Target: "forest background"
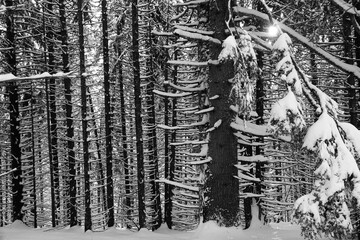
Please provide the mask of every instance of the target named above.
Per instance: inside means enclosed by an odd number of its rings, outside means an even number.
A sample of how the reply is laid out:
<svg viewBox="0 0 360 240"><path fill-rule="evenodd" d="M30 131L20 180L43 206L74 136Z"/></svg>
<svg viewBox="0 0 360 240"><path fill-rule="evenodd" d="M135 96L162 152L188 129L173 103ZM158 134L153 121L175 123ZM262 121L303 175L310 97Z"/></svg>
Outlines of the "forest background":
<svg viewBox="0 0 360 240"><path fill-rule="evenodd" d="M358 1L347 2L342 0L300 1L232 1L209 0L175 1L49 0L45 1L1 0L0 5L0 122L0 227L18 220L36 228L46 226L58 227L82 225L85 230L103 230L115 226L137 229L145 228L156 230L164 221L170 229L194 230L201 221L216 220L220 226L238 226L249 228L253 218L268 222L290 221L293 217L303 226L304 237L314 238L321 232L340 239L347 236L357 237L359 227L358 205L360 195L358 163L360 150L359 115L359 83L360 35Z"/></svg>

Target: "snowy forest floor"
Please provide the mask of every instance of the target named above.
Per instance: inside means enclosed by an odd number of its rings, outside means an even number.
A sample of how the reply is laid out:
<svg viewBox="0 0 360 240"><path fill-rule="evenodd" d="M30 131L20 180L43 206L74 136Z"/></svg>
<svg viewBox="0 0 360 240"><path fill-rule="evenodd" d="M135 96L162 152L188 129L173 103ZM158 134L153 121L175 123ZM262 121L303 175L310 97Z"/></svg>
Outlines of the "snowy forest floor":
<svg viewBox="0 0 360 240"><path fill-rule="evenodd" d="M148 230L144 229L138 232L132 232L127 230L111 229L104 232L89 232L84 233L82 227L65 228L61 230L43 229L37 229L29 228L20 222L16 222L11 225L0 228L0 240L62 240L66 239L77 240L90 240L94 239L99 240L113 240L117 239L136 240L222 240L250 240L254 239L259 240L300 240L304 239L300 235L300 229L297 225L289 223L283 223L273 224L266 226L255 224L256 225L247 230L243 230L233 227L231 228L219 227L213 222L202 224L196 230L189 232L184 232L169 230L164 224L161 228L154 232L149 232Z"/></svg>

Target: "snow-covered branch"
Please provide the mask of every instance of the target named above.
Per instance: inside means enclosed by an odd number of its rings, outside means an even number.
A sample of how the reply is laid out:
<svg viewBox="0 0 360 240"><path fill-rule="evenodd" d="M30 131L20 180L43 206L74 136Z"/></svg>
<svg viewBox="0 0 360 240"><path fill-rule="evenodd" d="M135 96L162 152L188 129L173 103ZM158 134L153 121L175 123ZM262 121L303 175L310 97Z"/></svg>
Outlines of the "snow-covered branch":
<svg viewBox="0 0 360 240"><path fill-rule="evenodd" d="M348 3L342 0L330 0L339 7L345 12L356 16L360 17L360 11L356 9L356 7L351 4Z"/></svg>
<svg viewBox="0 0 360 240"><path fill-rule="evenodd" d="M176 34L182 37L189 39L195 40L199 40L209 42L220 45L221 43L222 42L218 39L205 35L198 33L193 32L185 31L181 29L177 29L173 32Z"/></svg>
<svg viewBox="0 0 360 240"><path fill-rule="evenodd" d="M4 173L0 174L0 177L2 177L6 175L11 174L11 173L16 171L18 169L16 168L13 169Z"/></svg>
<svg viewBox="0 0 360 240"><path fill-rule="evenodd" d="M182 188L193 191L198 192L200 191L199 187L190 186L180 183L166 179L162 178L163 179L156 180L156 182L163 182L163 183L171 185Z"/></svg>
<svg viewBox="0 0 360 240"><path fill-rule="evenodd" d="M17 77L10 73L6 74L0 74L0 82L20 81L27 80L37 80L41 79L58 78L64 78L62 77L73 78L78 76L73 75L73 72L63 73L65 72L58 72L54 74L51 74L47 72L45 72L43 73L34 75L26 77Z"/></svg>
<svg viewBox="0 0 360 240"><path fill-rule="evenodd" d="M296 31L282 23L275 20L274 19L274 23L278 25L282 30L311 50L333 65L345 72L353 74L358 78L360 78L360 68L354 65L351 65L343 62L326 51L314 44L310 40L298 33ZM233 8L234 12L243 15L254 17L261 20L265 21L269 21L269 18L267 14L262 13L255 10L237 6Z"/></svg>

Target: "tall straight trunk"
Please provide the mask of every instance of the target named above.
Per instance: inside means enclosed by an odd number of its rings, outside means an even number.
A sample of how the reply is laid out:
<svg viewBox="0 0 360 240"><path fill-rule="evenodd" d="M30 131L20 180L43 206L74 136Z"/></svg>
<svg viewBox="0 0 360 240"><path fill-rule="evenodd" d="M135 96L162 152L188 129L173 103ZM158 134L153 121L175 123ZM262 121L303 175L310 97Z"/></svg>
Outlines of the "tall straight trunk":
<svg viewBox="0 0 360 240"><path fill-rule="evenodd" d="M119 37L122 32L123 25L124 25L125 16L124 14L117 23L117 37L118 35L117 49L118 63L117 61L118 81L119 86L120 108L121 132L123 161L124 161L125 194L125 206L128 210L127 211L127 217L130 217L131 199L129 196L131 193L130 171L129 172L130 164L130 160L128 157L127 131L126 116L124 89L123 66L123 61L121 57L122 53L121 54L122 48L122 44Z"/></svg>
<svg viewBox="0 0 360 240"><path fill-rule="evenodd" d="M259 75L256 82L256 112L258 116L258 119L256 120L256 124L261 125L265 124L264 123L264 100L265 96L264 87L264 81L263 77L260 73ZM264 179L262 168L263 170L264 164L260 162L256 162L255 173L255 177L260 179ZM263 69L264 65L263 60L264 53L263 53L259 51L257 55L258 57L258 61L257 61L259 69ZM259 208L259 216L255 216L260 220L262 219L262 208L261 206L262 202L261 198L257 198L256 200L258 208ZM261 194L262 190L262 182L257 182L255 185L255 193L257 194ZM258 155L263 155L264 153L263 148L259 146L257 146L255 150L255 154ZM260 142L264 142L264 138L260 137L259 137L257 141Z"/></svg>
<svg viewBox="0 0 360 240"><path fill-rule="evenodd" d="M51 219L52 227L56 227L57 223L56 202L55 192L54 175L54 170L53 159L51 141L51 123L50 110L49 89L49 85L47 80L45 80L46 101L47 124L48 142L48 153L50 169L50 185L51 191L50 189L51 207Z"/></svg>
<svg viewBox="0 0 360 240"><path fill-rule="evenodd" d="M49 166L53 168L52 174L53 172L53 180L55 207L56 214L60 209L60 186L59 173L58 150L57 123L56 114L57 111L56 106L56 85L55 78L50 78L48 83L49 97L48 102L49 100L49 108L48 110L50 114L50 135L52 162L51 166ZM48 72L52 75L55 71L55 66L54 43L55 39L53 33L52 26L45 26L46 30L46 37L48 41L47 43L48 63ZM47 3L47 9L48 13L53 14L53 7L54 5L53 0L49 0ZM58 223L56 221L56 226Z"/></svg>
<svg viewBox="0 0 360 240"><path fill-rule="evenodd" d="M142 123L142 119L141 114L142 110L141 101L141 86L139 54L139 34L138 11L137 0L132 0L132 55L134 86L135 120L136 144L137 167L138 193L138 206L139 228L145 227L146 216L145 207L145 180L143 148Z"/></svg>
<svg viewBox="0 0 360 240"><path fill-rule="evenodd" d="M146 30L147 38L146 47L149 51L149 55L146 62L147 75L150 75L149 82L146 88L146 92L148 112L148 120L147 118L148 125L151 129L148 134L149 142L148 146L149 158L149 162L152 166L152 171L149 175L150 182L151 188L151 194L155 197L152 199L153 205L153 209L155 213L154 218L156 219L152 226L152 230L155 230L161 226L162 221L161 204L159 187L159 183L155 181L159 178L159 170L157 148L156 122L155 109L155 97L153 92L155 84L155 80L153 68L153 53L152 36L151 17L149 17L147 25L147 32ZM150 1L148 1L147 6L147 11L151 11Z"/></svg>
<svg viewBox="0 0 360 240"><path fill-rule="evenodd" d="M356 30L355 32L355 57L357 65L358 66L360 66L360 32L359 34ZM358 1L353 0L354 2L354 4L357 10L360 10L360 2ZM358 88L360 85L360 79L356 77L355 82ZM360 240L360 222L358 225L358 234L359 240ZM357 124L358 125L354 125L358 128L360 128L360 122L358 119ZM355 17L355 18L358 23L360 22L360 18L359 16ZM359 90L358 91L357 89L356 94L359 94Z"/></svg>
<svg viewBox="0 0 360 240"><path fill-rule="evenodd" d="M219 95L219 99L211 100L211 105L216 109L210 115L210 126L213 126L218 120L222 120L222 124L215 130L210 133L209 149L208 154L213 160L209 165L210 175L205 184L205 197L209 200L205 203L204 210L204 221L215 220L226 226L232 226L238 223L239 205L239 185L238 180L233 177L237 175L237 171L234 166L237 162L237 141L231 129L230 124L234 116L230 108L231 103L229 99L231 87L232 87L228 80L234 78L234 66L232 62L228 62L217 65L209 65L209 96ZM209 25L215 33L214 37L223 41L226 37L225 32L226 26L224 21L228 18L227 5L228 1L216 0L215 3L211 3L209 18ZM220 45L211 44L210 49L211 59L217 59L219 54L222 49Z"/></svg>
<svg viewBox="0 0 360 240"><path fill-rule="evenodd" d="M85 210L85 214L84 231L91 230L92 228L91 212L90 203L91 199L90 186L90 178L89 173L90 169L89 158L89 151L88 128L88 124L87 101L87 94L86 79L84 75L85 71L85 58L84 39L83 16L82 6L83 4L83 0L77 0L77 13L79 33L79 53L80 63L81 97L81 109L82 129L83 151L83 156L84 186L85 195L84 193Z"/></svg>
<svg viewBox="0 0 360 240"><path fill-rule="evenodd" d="M347 13L343 15L343 28L344 50L344 57L346 58L345 62L349 64L353 64L355 62L351 59L353 58L352 44L353 46L352 35L352 28L351 15ZM347 82L350 87L348 89L349 104L350 122L352 124L356 127L358 122L357 117L357 99L355 87L355 76L352 74L347 77Z"/></svg>
<svg viewBox="0 0 360 240"><path fill-rule="evenodd" d="M110 88L109 65L109 59L108 36L107 9L107 0L102 0L102 27L103 53L103 57L104 79L104 89L105 119L105 123L106 155L106 177L107 195L108 227L113 227L115 223L114 220L114 204L113 187L113 183L112 176L113 178L112 151L112 119L110 101Z"/></svg>
<svg viewBox="0 0 360 240"><path fill-rule="evenodd" d="M170 186L169 184L165 184L165 188L164 193L165 197L164 210L164 220L169 228L171 228L171 211L170 200L171 202L170 193ZM166 128L165 130L164 141L164 166L165 170L164 171L164 175L165 179L170 179L169 168L170 164L169 147L169 132ZM169 98L165 96L164 101L164 124L168 126L169 124ZM165 62L164 67L164 81L168 81L168 69L166 65L168 58L166 58L164 62ZM168 85L165 85L165 92L168 92Z"/></svg>
<svg viewBox="0 0 360 240"><path fill-rule="evenodd" d="M20 125L19 118L19 102L18 87L16 83L12 82L7 84L6 91L9 97L9 106L8 106L10 122L10 145L11 167L13 169L17 169L13 172L12 179L12 221L18 220L22 220L23 215L22 211L23 201L23 191L21 163L21 150L19 145L20 143L20 134L19 129ZM16 61L15 44L15 40L14 17L12 8L13 6L13 0L6 0L5 4L7 8L6 11L6 33L5 37L8 44L9 49L5 53L5 60L7 64L8 69L6 71L16 76Z"/></svg>
<svg viewBox="0 0 360 240"><path fill-rule="evenodd" d="M171 199L171 184L165 184L164 194L165 199L164 208L164 220L168 227L168 228L172 229L171 208L172 210ZM164 143L165 147L164 152L164 165L165 170L164 171L165 179L170 179L170 160L171 162L169 147L169 132L166 128L165 130ZM164 124L168 126L169 124L169 116L170 112L169 109L169 98L165 96L164 101ZM164 80L166 83L169 79L169 69L167 63L169 59L169 53L167 49L166 50L165 58L163 62L164 76ZM169 20L167 18L165 31L169 31ZM167 83L164 88L165 92L170 91ZM166 38L166 45L170 44L169 43L169 38ZM168 5L167 12L167 16L169 16L169 3Z"/></svg>
<svg viewBox="0 0 360 240"><path fill-rule="evenodd" d="M57 199L55 191L56 191L55 182L55 167L53 157L53 144L52 140L53 136L53 122L51 118L53 116L51 113L51 105L50 98L51 92L53 88L50 89L51 80L45 79L46 104L47 126L47 136L48 152L50 175L50 182L51 214L51 219L52 227L56 226L58 221L56 207L57 209L56 199ZM43 31L45 35L44 38L44 63L46 67L46 71L51 72L54 62L54 50L52 41L53 34L49 32L48 26L46 20L46 13L51 12L52 6L53 6L50 0L46 5L43 2Z"/></svg>
<svg viewBox="0 0 360 240"><path fill-rule="evenodd" d="M89 96L88 95L89 107L90 111L92 120L90 124L94 132L95 138L96 149L98 161L97 162L97 171L99 175L98 178L98 195L99 203L103 202L104 208L106 212L107 206L107 200L108 196L106 196L105 183L105 178L104 169L102 161L100 138L99 136L98 127L95 118L95 110L93 104L92 97L91 97L89 88L87 86L87 89Z"/></svg>
<svg viewBox="0 0 360 240"><path fill-rule="evenodd" d="M355 217L354 217L356 222L354 228L357 235L357 239L360 240L360 210L358 206L358 203L353 200L353 205L355 209ZM354 41L355 49L355 53L354 51L357 66L360 66L360 34L356 31L354 31L355 38ZM360 2L353 0L353 3L357 10L360 10ZM358 87L360 86L360 79L356 78L354 80L354 84L357 88ZM356 116L357 118L356 125L353 125L359 128L360 126L360 121L358 120L358 116ZM360 17L356 15L355 20L359 23L360 21ZM359 95L359 90L354 90L355 92L355 96Z"/></svg>
<svg viewBox="0 0 360 240"><path fill-rule="evenodd" d="M165 186L165 205L165 215L167 226L171 229L173 225L173 217L172 219L173 212L172 214L173 204L172 199L174 194L173 193L173 189L174 189L173 185L167 184ZM172 181L174 180L175 166L176 148L173 144L170 148L170 156L169 160L168 167L166 170L168 173L168 179ZM177 126L177 111L175 111L175 110L177 106L177 99L173 97L172 102L172 112L171 125L173 126ZM178 69L177 65L174 65L174 70L173 68L172 75L173 83L177 85ZM172 131L170 138L171 138L171 142L176 142L176 139L177 135L176 131ZM177 49L174 53L174 60L177 60L178 56L178 54Z"/></svg>
<svg viewBox="0 0 360 240"><path fill-rule="evenodd" d="M0 185L0 227L2 227L4 226L4 222L5 214L3 214L3 211L6 211L6 207L4 207L3 196L3 192L5 192L4 185L6 184L4 184L6 180L2 179L1 178ZM0 173L5 172L3 167L5 164L2 157L0 157ZM0 144L0 152L2 151L2 147Z"/></svg>
<svg viewBox="0 0 360 240"><path fill-rule="evenodd" d="M34 134L35 136L34 121L34 109L33 88L33 84L31 81L30 86L30 107L31 127L31 150L32 172L32 188L33 194L32 192L33 202L33 207L32 211L33 215L33 227L37 229L38 224L37 223L37 204L36 183L36 177L37 179L36 170L36 166L35 145L35 141Z"/></svg>
<svg viewBox="0 0 360 240"><path fill-rule="evenodd" d="M75 177L76 173L75 164L75 152L74 150L75 146L73 138L74 138L73 114L72 97L72 86L70 78L64 78L65 105L66 123L67 150L68 164L69 170L68 185L69 191L68 189L69 200L67 204L68 212L68 219L70 227L75 226L77 223L76 190L76 181ZM69 72L69 64L68 41L68 36L66 20L66 15L65 0L59 0L59 8L60 16L61 32L62 54L62 66L65 73Z"/></svg>

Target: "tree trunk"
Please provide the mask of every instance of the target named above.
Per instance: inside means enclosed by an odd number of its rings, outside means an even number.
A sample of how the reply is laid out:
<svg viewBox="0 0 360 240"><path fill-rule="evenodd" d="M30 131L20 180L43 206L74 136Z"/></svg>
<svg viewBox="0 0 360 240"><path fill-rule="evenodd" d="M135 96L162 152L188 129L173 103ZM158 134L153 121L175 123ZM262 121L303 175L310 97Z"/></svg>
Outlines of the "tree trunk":
<svg viewBox="0 0 360 240"><path fill-rule="evenodd" d="M345 62L349 64L353 64L355 62L352 60L353 56L352 47L353 43L352 36L352 25L351 18L350 14L345 13L343 16L343 27L344 49L344 57L346 58ZM352 124L357 127L357 111L356 107L357 103L357 99L355 87L355 78L353 74L350 74L347 79L347 82L350 87L348 89L349 104L350 122Z"/></svg>
<svg viewBox="0 0 360 240"><path fill-rule="evenodd" d="M98 176L98 203L100 204L102 203L106 213L107 211L107 206L108 196L106 195L105 184L105 178L104 169L102 161L101 149L100 138L98 130L99 129L96 122L96 118L94 106L93 102L92 97L90 94L90 89L87 87L88 94L89 108L91 115L91 127L93 131L95 138L94 142L95 141L97 156L97 171L99 175ZM101 209L101 206L98 206L98 209ZM107 217L111 217L108 214ZM110 227L108 223L107 225ZM113 225L111 227L115 225L113 223ZM107 220L110 221L110 219Z"/></svg>
<svg viewBox="0 0 360 240"><path fill-rule="evenodd" d="M86 77L84 76L85 70L85 54L84 43L83 12L82 8L83 0L78 0L77 3L78 10L77 11L78 22L79 34L80 73L81 87L81 109L82 129L83 151L83 159L84 163L83 167L84 173L84 187L85 195L84 193L85 209L85 214L84 231L91 230L92 228L91 212L90 203L91 199L90 186L90 178L89 173L90 169L89 158L89 151L88 128L88 124L87 101L87 96Z"/></svg>
<svg viewBox="0 0 360 240"><path fill-rule="evenodd" d="M123 47L122 46L120 35L123 29L125 17L124 14L117 23L117 34L118 38L117 45L117 52L118 60L117 64L118 76L119 91L120 103L121 133L122 145L122 151L124 164L125 192L125 208L127 208L126 216L130 219L131 211L131 198L129 197L131 193L131 184L129 175L130 173L129 169L130 167L130 160L128 154L127 134L126 113L124 90L123 66L123 60L121 56Z"/></svg>
<svg viewBox="0 0 360 240"><path fill-rule="evenodd" d="M148 130L148 147L150 171L149 176L149 181L151 188L151 193L152 197L151 202L152 202L151 207L154 212L151 217L154 219L151 225L152 230L158 229L161 225L162 221L161 204L159 187L159 183L155 181L159 178L159 171L157 145L156 125L155 106L155 97L153 91L155 87L155 79L153 65L153 54L152 35L151 33L152 29L151 25L154 21L151 16L147 14L148 21L146 24L146 31L145 48L148 54L146 61L146 75L150 76L146 88L146 94L147 102L146 100L147 110L147 124L151 129ZM148 1L146 10L150 13L152 11L151 6L151 1Z"/></svg>
<svg viewBox="0 0 360 240"><path fill-rule="evenodd" d="M35 137L34 120L35 116L34 115L34 101L33 96L34 98L33 91L33 84L34 83L30 82L30 94L29 92L30 98L30 108L31 128L31 147L30 152L31 150L32 177L32 192L33 204L32 208L33 218L33 227L36 229L38 225L37 220L37 203L36 184L36 177L37 179L36 171L36 167L35 144L35 140L34 135Z"/></svg>
<svg viewBox="0 0 360 240"><path fill-rule="evenodd" d="M145 175L144 171L143 150L142 122L141 111L142 113L141 104L141 86L139 54L139 30L138 19L137 0L132 0L132 43L133 59L132 57L134 80L134 86L135 118L136 140L137 169L138 191L138 206L139 228L144 228L146 219L145 208Z"/></svg>
<svg viewBox="0 0 360 240"><path fill-rule="evenodd" d="M105 117L105 121L106 157L106 173L107 199L108 223L108 227L113 227L115 223L114 220L114 207L113 184L113 180L112 151L112 119L110 101L110 88L109 65L109 59L108 36L107 9L107 0L102 0L102 28L103 50L103 54L104 80L104 91Z"/></svg>
<svg viewBox="0 0 360 240"><path fill-rule="evenodd" d="M209 149L208 155L213 159L209 165L210 175L205 185L205 199L208 199L204 207L204 221L215 220L222 225L228 226L232 226L236 225L238 221L239 205L239 190L238 181L233 177L238 174L234 165L237 164L237 141L231 129L230 124L233 118L233 113L230 109L230 100L229 100L231 85L228 80L234 77L234 66L232 62L229 62L217 65L210 65L209 70L209 97L219 95L219 99L211 100L211 104L215 109L210 115L210 126L213 126L218 120L222 120L222 124L210 134ZM228 16L227 9L227 1L218 0L210 5L209 24L215 32L214 37L221 40L226 39L225 31L226 27L225 22ZM219 54L222 49L220 45L212 44L210 48L211 59L217 60Z"/></svg>
<svg viewBox="0 0 360 240"><path fill-rule="evenodd" d="M52 172L53 176L54 198L55 215L56 221L55 225L59 224L57 223L58 216L56 215L60 209L60 184L59 173L58 150L57 123L56 114L56 85L55 78L50 78L48 82L48 98L49 106L48 110L50 114L50 144L51 142L50 153L52 158L52 162L50 166L53 170ZM47 67L47 71L51 74L55 74L55 66L54 43L55 39L53 33L52 26L45 25L46 33L46 38L48 39L47 46L48 60ZM46 13L53 14L53 6L54 4L52 0L47 1Z"/></svg>
<svg viewBox="0 0 360 240"><path fill-rule="evenodd" d="M19 126L20 128L19 117L19 102L18 87L16 83L12 82L9 82L6 88L6 91L9 97L9 106L8 106L10 122L10 147L11 165L11 169L17 169L13 172L12 181L12 210L13 214L12 217L12 221L18 220L22 220L23 215L22 211L23 201L23 191L21 161L20 137ZM16 76L16 66L15 43L15 38L14 19L12 7L13 7L13 1L9 0L5 0L5 4L7 8L6 11L6 33L5 37L7 42L10 49L5 52L5 62L7 63L8 69L4 69L8 72Z"/></svg>
<svg viewBox="0 0 360 240"><path fill-rule="evenodd" d="M264 81L263 77L260 73L259 75L256 82L256 112L258 116L258 119L256 120L256 124L261 125L265 124L264 123L264 100L265 96L264 87ZM256 163L255 172L255 177L260 179L263 180L264 177L263 174L264 163L258 162ZM263 60L263 55L265 54L259 51L257 55L258 59L257 64L258 62L258 68L262 70L264 65ZM262 221L262 210L261 205L262 201L261 198L257 198L256 200L259 210L259 216L255 216L258 217L260 221L261 219ZM261 194L262 192L262 181L260 182L256 183L255 189L255 193L257 194ZM256 155L264 155L263 147L257 146L255 152ZM257 141L260 142L264 142L264 138L260 137L259 137Z"/></svg>
<svg viewBox="0 0 360 240"><path fill-rule="evenodd" d="M73 116L72 93L72 86L70 78L64 78L65 105L66 122L67 152L69 173L68 182L68 191L69 199L67 205L68 211L69 223L70 227L75 226L77 223L76 190L76 182L75 175L76 177L75 162L75 150L74 152L75 145L73 140L74 136ZM62 58L63 72L69 72L69 64L68 41L68 35L66 21L66 15L65 0L59 0L59 7L60 17L61 31L62 53Z"/></svg>

